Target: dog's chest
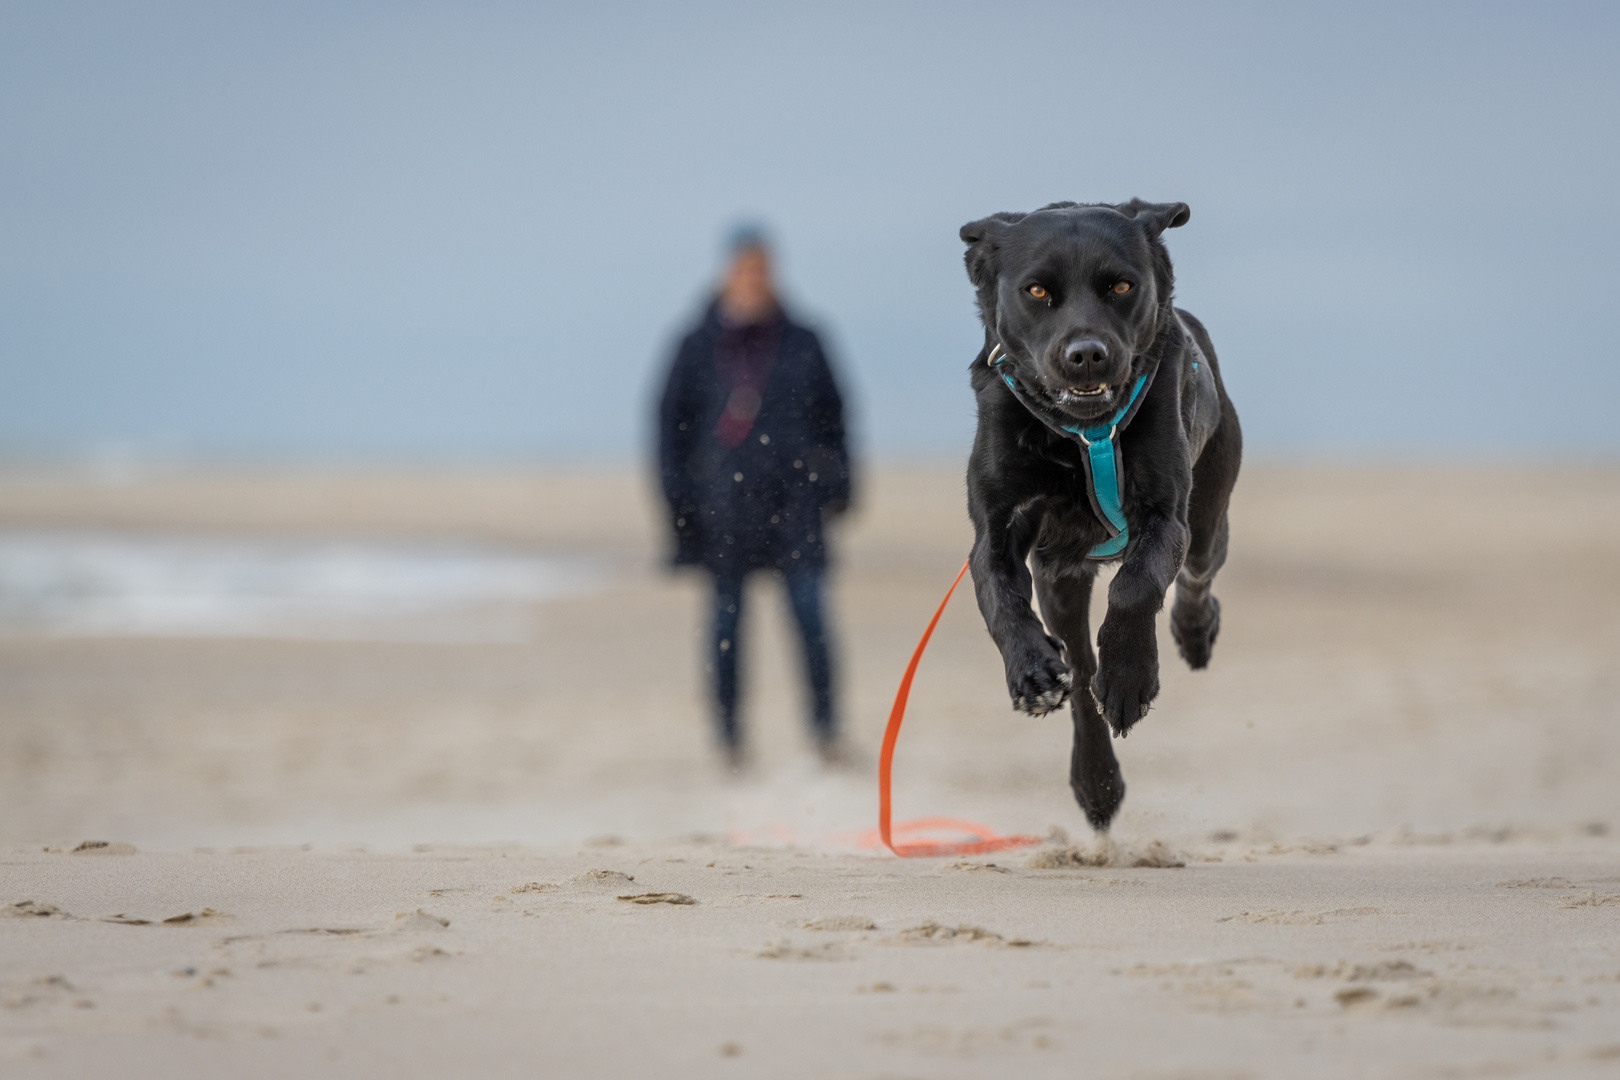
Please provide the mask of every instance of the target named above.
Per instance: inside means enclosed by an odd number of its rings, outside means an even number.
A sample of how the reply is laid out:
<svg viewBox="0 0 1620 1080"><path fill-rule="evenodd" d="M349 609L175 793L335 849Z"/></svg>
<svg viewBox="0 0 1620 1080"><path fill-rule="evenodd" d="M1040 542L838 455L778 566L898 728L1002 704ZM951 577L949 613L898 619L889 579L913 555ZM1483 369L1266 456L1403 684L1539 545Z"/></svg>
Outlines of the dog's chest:
<svg viewBox="0 0 1620 1080"><path fill-rule="evenodd" d="M1034 533L1034 550L1048 565L1085 564L1092 549L1108 538L1108 531L1097 518L1083 490L1049 495L1034 502L1028 509Z"/></svg>

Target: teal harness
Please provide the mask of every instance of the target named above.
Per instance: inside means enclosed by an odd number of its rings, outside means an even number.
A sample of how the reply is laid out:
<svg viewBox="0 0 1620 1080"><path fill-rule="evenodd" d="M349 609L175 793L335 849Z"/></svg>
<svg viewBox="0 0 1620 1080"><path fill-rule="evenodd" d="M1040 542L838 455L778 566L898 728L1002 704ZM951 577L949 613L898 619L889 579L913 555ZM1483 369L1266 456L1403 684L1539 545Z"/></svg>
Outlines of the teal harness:
<svg viewBox="0 0 1620 1080"><path fill-rule="evenodd" d="M998 343L987 357L987 364L996 369L1019 402L1052 430L1079 443L1081 448L1089 500L1097 517L1109 532L1109 538L1093 547L1086 557L1103 561L1120 555L1129 543L1129 528L1122 506L1123 470L1122 456L1116 442L1117 432L1132 419L1157 368L1157 364L1136 378L1127 401L1111 418L1085 428L1073 423L1065 423L1035 399L1008 373L999 369L1007 354Z"/></svg>

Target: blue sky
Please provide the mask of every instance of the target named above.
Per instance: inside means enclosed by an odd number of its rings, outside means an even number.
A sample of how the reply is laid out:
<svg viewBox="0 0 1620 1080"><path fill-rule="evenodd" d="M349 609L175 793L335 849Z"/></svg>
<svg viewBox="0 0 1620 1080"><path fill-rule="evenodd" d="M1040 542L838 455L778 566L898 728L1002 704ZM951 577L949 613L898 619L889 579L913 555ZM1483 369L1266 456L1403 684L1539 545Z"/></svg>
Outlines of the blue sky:
<svg viewBox="0 0 1620 1080"><path fill-rule="evenodd" d="M1620 242L1620 16L1604 5L1038 4L661 5L5 3L0 19L0 450L70 454L114 446L164 455L431 460L627 459L640 451L660 366L713 279L725 227L744 216L772 226L795 307L825 331L853 400L862 444L888 456L962 453L974 423L965 372L979 338L955 232L973 217L1060 200L1186 200L1192 223L1169 235L1182 302L1210 326L1253 450L1275 457L1609 456L1620 449L1620 355L1613 326Z"/></svg>

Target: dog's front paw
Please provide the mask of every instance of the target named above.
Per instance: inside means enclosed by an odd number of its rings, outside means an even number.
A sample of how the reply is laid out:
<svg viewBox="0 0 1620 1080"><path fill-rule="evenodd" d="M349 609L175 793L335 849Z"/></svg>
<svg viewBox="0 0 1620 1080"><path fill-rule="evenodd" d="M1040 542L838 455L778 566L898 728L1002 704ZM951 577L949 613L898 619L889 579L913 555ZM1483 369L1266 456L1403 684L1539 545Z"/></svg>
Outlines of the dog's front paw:
<svg viewBox="0 0 1620 1080"><path fill-rule="evenodd" d="M1073 686L1072 674L1053 648L1046 655L1035 657L1008 671L1008 685L1014 709L1035 716L1045 715L1061 707L1070 696Z"/></svg>
<svg viewBox="0 0 1620 1080"><path fill-rule="evenodd" d="M1180 654L1192 669L1199 670L1207 667L1220 627L1220 604L1214 596L1206 595L1201 602L1184 604L1179 597L1172 608L1170 619L1170 628Z"/></svg>
<svg viewBox="0 0 1620 1080"><path fill-rule="evenodd" d="M1157 644L1152 620L1117 620L1107 618L1099 632L1099 667L1093 681L1093 691L1098 708L1114 733L1122 737L1146 714L1159 691Z"/></svg>

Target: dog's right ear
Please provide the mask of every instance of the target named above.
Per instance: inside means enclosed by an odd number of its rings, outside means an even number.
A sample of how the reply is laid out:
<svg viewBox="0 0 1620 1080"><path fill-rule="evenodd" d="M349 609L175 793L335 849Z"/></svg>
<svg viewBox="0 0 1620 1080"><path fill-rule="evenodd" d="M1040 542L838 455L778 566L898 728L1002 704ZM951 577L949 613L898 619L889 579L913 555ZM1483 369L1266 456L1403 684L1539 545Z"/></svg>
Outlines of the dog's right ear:
<svg viewBox="0 0 1620 1080"><path fill-rule="evenodd" d="M1010 225L1024 218L1024 214L1003 212L966 224L959 231L960 238L968 246L964 259L969 279L976 289L983 289L993 280L996 268L996 258L1002 237Z"/></svg>

